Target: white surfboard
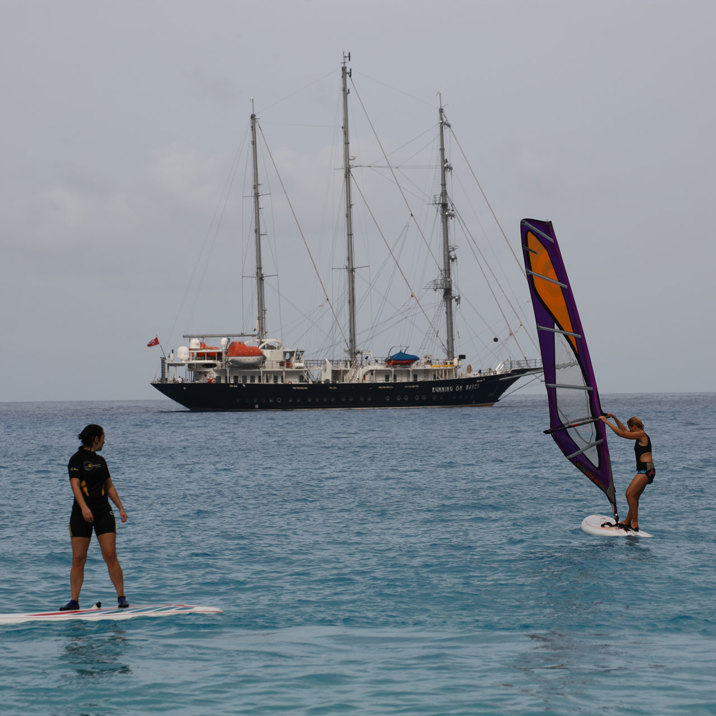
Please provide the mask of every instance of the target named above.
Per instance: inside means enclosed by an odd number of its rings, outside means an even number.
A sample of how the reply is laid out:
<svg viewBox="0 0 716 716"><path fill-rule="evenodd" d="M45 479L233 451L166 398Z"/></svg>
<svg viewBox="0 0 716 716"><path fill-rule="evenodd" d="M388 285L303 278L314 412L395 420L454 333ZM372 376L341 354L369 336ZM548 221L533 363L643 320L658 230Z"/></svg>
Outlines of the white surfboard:
<svg viewBox="0 0 716 716"><path fill-rule="evenodd" d="M631 530L626 530L616 526L613 517L608 517L603 515L595 514L585 518L581 524L581 529L588 534L599 536L614 537L651 538L651 534L640 529L638 532Z"/></svg>
<svg viewBox="0 0 716 716"><path fill-rule="evenodd" d="M69 611L62 611L0 614L0 625L5 625L39 621L58 621L81 620L89 621L112 620L125 620L140 617L160 617L190 614L215 614L222 613L221 609L206 606L173 604L171 605L149 605L131 606L127 608L104 608L95 606L94 608Z"/></svg>

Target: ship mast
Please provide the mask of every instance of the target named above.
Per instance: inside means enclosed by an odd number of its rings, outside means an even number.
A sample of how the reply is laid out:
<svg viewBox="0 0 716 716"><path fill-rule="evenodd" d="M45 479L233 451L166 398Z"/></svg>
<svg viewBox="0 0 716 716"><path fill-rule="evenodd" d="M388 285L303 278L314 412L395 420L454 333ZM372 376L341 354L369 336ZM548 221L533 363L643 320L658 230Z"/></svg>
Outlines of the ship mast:
<svg viewBox="0 0 716 716"><path fill-rule="evenodd" d="M349 317L349 342L348 351L351 362L355 361L358 353L356 331L355 275L352 220L351 183L351 174L348 117L348 95L347 78L351 75L351 71L347 66L347 62L350 62L350 53L343 55L342 74L343 121L344 169L347 258L346 268L347 274L348 313Z"/></svg>
<svg viewBox="0 0 716 716"><path fill-rule="evenodd" d="M441 103L439 110L441 181L441 190L439 200L439 209L441 217L443 245L443 264L441 280L439 284L442 289L446 320L447 358L451 362L454 358L454 340L453 303L455 299L452 288L451 263L455 257L449 243L449 219L453 217L453 213L450 209L446 180L447 172L453 170L445 158L444 127L450 126L445 117L444 110Z"/></svg>
<svg viewBox="0 0 716 716"><path fill-rule="evenodd" d="M264 277L262 265L261 245L260 210L260 198L258 170L257 143L256 130L257 120L256 115L253 111L253 100L252 103L251 126L251 137L253 161L253 183L254 217L255 249L257 307L257 335L259 342L266 338L266 314L264 288Z"/></svg>

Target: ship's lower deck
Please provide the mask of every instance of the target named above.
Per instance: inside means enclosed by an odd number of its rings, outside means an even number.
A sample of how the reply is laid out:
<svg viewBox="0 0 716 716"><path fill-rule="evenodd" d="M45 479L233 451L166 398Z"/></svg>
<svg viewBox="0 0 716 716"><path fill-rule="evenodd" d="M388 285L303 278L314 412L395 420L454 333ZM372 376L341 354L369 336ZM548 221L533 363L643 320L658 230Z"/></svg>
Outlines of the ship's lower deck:
<svg viewBox="0 0 716 716"><path fill-rule="evenodd" d="M291 384L244 384L168 381L156 381L151 384L163 394L187 408L196 411L233 411L408 407L487 406L494 404L515 381L530 371L525 368L502 373L445 380L386 383L313 383Z"/></svg>

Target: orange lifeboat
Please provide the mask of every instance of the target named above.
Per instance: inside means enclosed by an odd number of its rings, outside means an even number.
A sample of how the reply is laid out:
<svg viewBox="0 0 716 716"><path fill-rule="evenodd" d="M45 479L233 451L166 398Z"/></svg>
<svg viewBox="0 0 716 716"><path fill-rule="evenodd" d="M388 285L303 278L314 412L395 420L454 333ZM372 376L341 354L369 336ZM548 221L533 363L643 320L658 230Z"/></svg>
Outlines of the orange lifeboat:
<svg viewBox="0 0 716 716"><path fill-rule="evenodd" d="M258 347L248 345L242 342L234 341L229 344L226 350L225 355L228 361L234 366L248 368L260 366L264 360L264 354Z"/></svg>

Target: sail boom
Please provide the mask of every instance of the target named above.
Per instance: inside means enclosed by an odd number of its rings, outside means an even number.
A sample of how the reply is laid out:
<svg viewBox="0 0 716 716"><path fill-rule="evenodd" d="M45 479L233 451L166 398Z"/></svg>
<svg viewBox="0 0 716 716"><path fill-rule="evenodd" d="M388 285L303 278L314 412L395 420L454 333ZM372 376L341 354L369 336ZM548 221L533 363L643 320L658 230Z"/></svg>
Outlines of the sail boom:
<svg viewBox="0 0 716 716"><path fill-rule="evenodd" d="M551 384L545 383L546 387L550 388L574 390L591 391L594 389L590 386L571 384Z"/></svg>
<svg viewBox="0 0 716 716"><path fill-rule="evenodd" d="M561 425L555 428L550 428L543 431L546 434L551 434L558 431L563 430L568 430L573 429L577 427L581 427L590 423L594 423L596 419L590 416L589 418L583 418L576 421L572 423Z"/></svg>

